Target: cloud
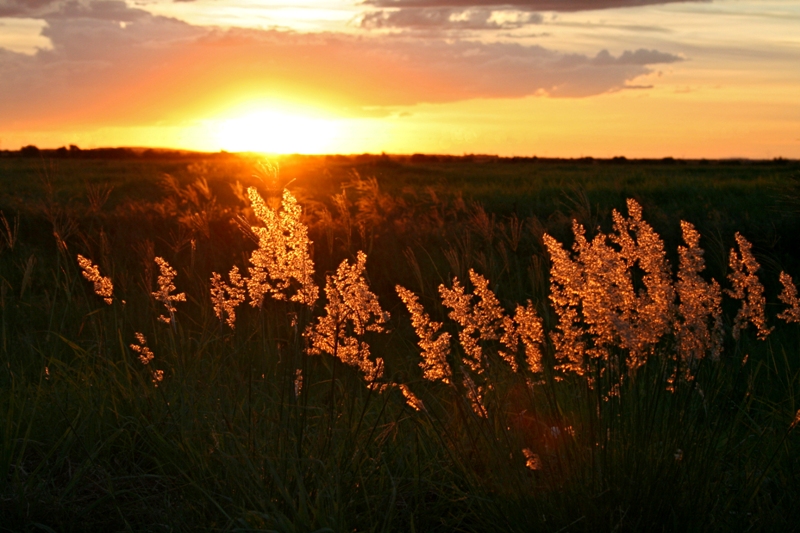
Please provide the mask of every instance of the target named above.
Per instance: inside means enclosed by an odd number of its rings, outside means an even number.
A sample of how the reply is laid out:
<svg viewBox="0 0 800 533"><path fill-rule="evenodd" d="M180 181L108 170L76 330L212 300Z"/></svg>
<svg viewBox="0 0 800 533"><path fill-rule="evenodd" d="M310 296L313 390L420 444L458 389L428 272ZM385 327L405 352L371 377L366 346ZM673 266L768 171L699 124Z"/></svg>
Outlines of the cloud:
<svg viewBox="0 0 800 533"><path fill-rule="evenodd" d="M591 62L596 65L642 65L671 63L682 60L678 56L654 50L639 49L633 52L629 51L624 52L618 57L614 57L606 50L599 52L595 58Z"/></svg>
<svg viewBox="0 0 800 533"><path fill-rule="evenodd" d="M73 17L81 16L82 17L99 18L140 16L147 12L137 9L130 9L122 0L0 0L0 17Z"/></svg>
<svg viewBox="0 0 800 533"><path fill-rule="evenodd" d="M521 27L527 24L542 23L542 16L537 13L513 11L508 10L498 11L488 8L465 8L437 7L435 8L417 8L394 10L381 10L365 13L361 20L361 27L368 28L406 28L411 29L462 30L506 29Z"/></svg>
<svg viewBox="0 0 800 533"><path fill-rule="evenodd" d="M366 0L363 4L386 8L439 8L444 7L457 8L480 7L502 8L519 10L542 11L561 11L565 12L614 8L635 7L650 5L702 0Z"/></svg>
<svg viewBox="0 0 800 533"><path fill-rule="evenodd" d="M487 43L398 35L388 36L323 33L304 34L271 30L243 29L209 29L123 7L120 2L97 2L74 9L63 6L46 18L47 26L42 33L51 40L52 49L42 50L31 56L0 50L0 127L46 127L53 123L142 124L184 116L187 111L202 112L243 95L292 95L351 110L455 101L478 98L516 98L537 94L559 97L584 97L622 89L636 78L649 72L650 65L680 61L679 57L654 50L634 50L615 56L603 51L595 55L566 54L538 46L504 43Z"/></svg>
<svg viewBox="0 0 800 533"><path fill-rule="evenodd" d="M39 13L55 2L55 0L0 0L0 17L24 17Z"/></svg>

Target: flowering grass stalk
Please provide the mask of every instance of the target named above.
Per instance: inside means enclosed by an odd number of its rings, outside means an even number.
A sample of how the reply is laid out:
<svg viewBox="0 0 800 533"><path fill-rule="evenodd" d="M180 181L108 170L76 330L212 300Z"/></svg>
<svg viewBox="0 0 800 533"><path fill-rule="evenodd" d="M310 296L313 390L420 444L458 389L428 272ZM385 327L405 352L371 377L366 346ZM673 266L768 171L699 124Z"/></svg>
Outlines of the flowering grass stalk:
<svg viewBox="0 0 800 533"><path fill-rule="evenodd" d="M175 324L175 313L177 309L174 304L178 302L186 302L186 297L185 293L174 293L177 289L173 281L177 273L175 269L171 267L167 261L161 257L155 257L155 261L159 268L160 272L158 279L158 290L151 294L155 299L163 304L170 316L160 315L157 319L166 324Z"/></svg>

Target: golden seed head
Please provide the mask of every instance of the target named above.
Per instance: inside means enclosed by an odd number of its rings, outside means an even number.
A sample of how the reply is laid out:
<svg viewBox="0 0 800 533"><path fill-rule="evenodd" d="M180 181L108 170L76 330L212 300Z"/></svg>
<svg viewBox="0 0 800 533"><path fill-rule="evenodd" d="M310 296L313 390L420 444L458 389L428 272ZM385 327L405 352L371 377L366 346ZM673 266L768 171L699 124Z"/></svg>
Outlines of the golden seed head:
<svg viewBox="0 0 800 533"><path fill-rule="evenodd" d="M540 456L532 451L530 448L523 448L522 452L526 460L526 467L533 471L541 470L542 466Z"/></svg>
<svg viewBox="0 0 800 533"><path fill-rule="evenodd" d="M236 314L235 309L245 300L245 281L241 276L239 272L238 267L234 266L229 273L230 284L226 283L220 274L213 271L211 281L211 299L216 316L220 320L227 316L226 321L230 328L235 329Z"/></svg>
<svg viewBox="0 0 800 533"><path fill-rule="evenodd" d="M78 254L77 261L82 271L84 278L93 283L95 294L101 297L107 305L111 305L113 300L113 283L109 277L104 277L100 274L98 266L94 265L90 259Z"/></svg>
<svg viewBox="0 0 800 533"><path fill-rule="evenodd" d="M130 347L133 351L137 353L140 361L143 365L147 365L154 359L154 355L147 345L147 341L145 337L142 333L136 332L135 334L138 344L131 344Z"/></svg>
<svg viewBox="0 0 800 533"><path fill-rule="evenodd" d="M445 383L449 383L452 377L452 372L447 360L450 353L450 334L446 332L441 333L438 337L434 337L442 326L442 323L432 321L418 300L417 296L411 291L397 284L396 290L401 299L405 304L411 314L412 325L419 338L419 346L422 350L420 366L423 371L424 378L431 381L441 380Z"/></svg>
<svg viewBox="0 0 800 533"><path fill-rule="evenodd" d="M738 340L741 332L750 323L754 325L759 339L764 341L773 329L766 326L764 288L755 273L761 268L752 253L752 245L742 235L737 232L735 238L739 248L738 255L735 249L731 249L729 263L731 271L727 276L733 288L725 292L730 296L743 302L734 320L733 335L734 339Z"/></svg>
<svg viewBox="0 0 800 533"><path fill-rule="evenodd" d="M721 290L717 281L706 282L699 274L705 269L704 252L699 246L700 235L691 223L681 221L683 238L687 246L678 247L679 258L678 279L675 286L679 301L678 314L679 318L674 325L678 352L682 360L688 363L704 358L708 353L714 360L718 359L722 350L723 328L721 302Z"/></svg>
<svg viewBox="0 0 800 533"><path fill-rule="evenodd" d="M300 221L302 210L295 198L288 190L284 190L280 210L270 208L254 187L250 187L247 192L255 215L264 225L250 228L259 240L259 247L251 253L250 261L253 266L249 268L250 277L246 283L253 307L261 307L266 294L277 300L288 300L312 306L318 297L319 289L313 280L314 266L309 250L312 243L308 237L307 226Z"/></svg>
<svg viewBox="0 0 800 533"><path fill-rule="evenodd" d="M780 272L780 279L783 289L778 299L783 303L790 307L777 315L783 319L788 323L800 323L800 300L798 300L797 289L789 275L784 272Z"/></svg>
<svg viewBox="0 0 800 533"><path fill-rule="evenodd" d="M385 331L384 324L389 320L389 314L381 309L376 295L369 290L369 286L363 275L367 256L359 250L355 264L350 264L346 259L341 263L334 275L328 275L325 290L327 301L324 316L319 317L316 323L309 325L304 334L309 343L308 353L312 355L327 353L347 364L359 368L364 375L365 381L371 385L383 376L383 360L377 357L374 362L370 358L370 346L360 339L368 332L381 332Z"/></svg>
<svg viewBox="0 0 800 533"><path fill-rule="evenodd" d="M422 401L415 395L410 390L405 384L400 384L399 387L405 399L407 404L412 408L417 411L424 411L425 407Z"/></svg>
<svg viewBox="0 0 800 533"><path fill-rule="evenodd" d="M156 300L163 303L170 315L169 317L163 315L159 316L159 320L167 324L171 323L173 315L177 310L174 305L177 302L182 302L186 301L186 297L185 293L180 293L172 294L177 290L173 282L177 272L169 264L166 260L161 257L155 257L154 259L160 270L158 278L158 290L152 293Z"/></svg>
<svg viewBox="0 0 800 533"><path fill-rule="evenodd" d="M465 357L464 363L476 374L483 373L485 365L483 349L479 341L500 340L506 328L510 326L495 295L488 287L489 281L470 268L469 276L474 289L474 295L467 293L457 278L453 278L453 286L451 290L440 284L439 291L443 304L452 310L447 315L462 327L458 335ZM517 366L514 354L499 349L498 353L516 372ZM509 343L512 335L504 337ZM475 304L471 301L476 298Z"/></svg>

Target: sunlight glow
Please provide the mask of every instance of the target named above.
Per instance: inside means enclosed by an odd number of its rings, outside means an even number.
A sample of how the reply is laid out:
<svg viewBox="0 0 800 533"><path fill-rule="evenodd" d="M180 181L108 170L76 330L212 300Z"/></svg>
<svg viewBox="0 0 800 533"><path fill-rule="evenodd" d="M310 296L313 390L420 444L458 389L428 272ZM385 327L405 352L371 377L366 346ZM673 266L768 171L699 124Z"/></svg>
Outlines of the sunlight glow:
<svg viewBox="0 0 800 533"><path fill-rule="evenodd" d="M245 151L278 154L296 153L301 154L317 154L329 152L339 132L339 128L335 121L269 109L264 109L217 121L215 129L216 141L222 150L240 152Z"/></svg>

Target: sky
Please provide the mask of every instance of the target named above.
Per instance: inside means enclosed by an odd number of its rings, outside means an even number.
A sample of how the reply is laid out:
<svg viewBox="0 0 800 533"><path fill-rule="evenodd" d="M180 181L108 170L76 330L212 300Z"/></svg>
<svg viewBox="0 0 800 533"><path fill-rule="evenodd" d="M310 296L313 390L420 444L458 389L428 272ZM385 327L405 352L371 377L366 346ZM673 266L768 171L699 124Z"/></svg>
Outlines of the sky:
<svg viewBox="0 0 800 533"><path fill-rule="evenodd" d="M30 143L46 149L72 144L82 147L125 146L286 153L425 153L555 157L800 158L800 0L315 0L0 0L0 149L17 149Z"/></svg>

